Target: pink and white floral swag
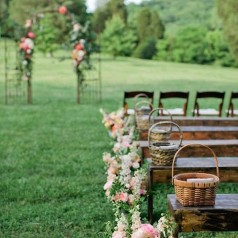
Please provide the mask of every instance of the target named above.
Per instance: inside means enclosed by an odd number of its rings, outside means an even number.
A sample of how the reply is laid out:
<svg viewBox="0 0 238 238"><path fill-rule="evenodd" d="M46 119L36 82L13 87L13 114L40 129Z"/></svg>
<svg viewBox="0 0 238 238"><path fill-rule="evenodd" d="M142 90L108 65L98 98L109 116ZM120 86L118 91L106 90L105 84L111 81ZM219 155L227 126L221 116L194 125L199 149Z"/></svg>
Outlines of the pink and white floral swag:
<svg viewBox="0 0 238 238"><path fill-rule="evenodd" d="M114 207L116 225L112 234L112 238L157 238L161 237L168 238L172 238L173 230L174 226L169 224L172 222L165 216L161 217L157 225L153 226L150 224L144 224L141 222L140 211L140 206L143 199L146 195L146 187L147 175L145 169L140 166L141 159L139 146L133 139L135 130L135 126L130 124L125 118L123 109L107 114L104 110L99 109L103 116L103 124L108 130L111 137L116 140L111 153L103 153L103 160L107 169L106 176L107 174L107 181L104 186L105 193L107 197L112 203Z"/></svg>

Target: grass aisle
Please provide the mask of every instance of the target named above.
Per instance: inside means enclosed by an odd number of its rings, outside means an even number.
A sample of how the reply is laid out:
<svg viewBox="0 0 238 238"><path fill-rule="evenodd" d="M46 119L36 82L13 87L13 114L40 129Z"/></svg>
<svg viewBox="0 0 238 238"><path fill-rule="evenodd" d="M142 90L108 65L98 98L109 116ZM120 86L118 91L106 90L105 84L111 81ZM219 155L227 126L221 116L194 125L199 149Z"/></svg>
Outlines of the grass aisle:
<svg viewBox="0 0 238 238"><path fill-rule="evenodd" d="M23 238L37 237L42 238L74 237L81 238L100 237L98 232L103 231L105 222L113 219L112 206L107 202L102 188L106 180L102 155L104 151L110 151L112 147L111 142L104 127L101 123L100 106L108 111L117 110L122 104L123 90L152 90L156 92L155 101L157 103L159 91L166 90L190 90L192 100L197 89L204 90L210 89L230 91L237 87L237 80L238 70L214 67L154 62L123 58L113 62L108 58L104 58L102 62L103 90L103 105L76 105L76 83L75 76L72 71L70 59L60 62L56 59L50 59L37 55L35 59L33 83L33 105L4 106L4 84L3 71L0 72L0 131L1 135L0 142L0 208L0 237ZM3 65L1 60L1 70Z"/></svg>

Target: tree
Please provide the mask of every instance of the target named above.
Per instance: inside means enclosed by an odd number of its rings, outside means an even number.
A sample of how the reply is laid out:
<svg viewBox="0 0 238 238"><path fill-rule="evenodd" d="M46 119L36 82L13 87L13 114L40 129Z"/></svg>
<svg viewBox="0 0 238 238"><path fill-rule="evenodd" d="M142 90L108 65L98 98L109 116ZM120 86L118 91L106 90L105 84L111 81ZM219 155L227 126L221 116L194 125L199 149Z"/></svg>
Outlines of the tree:
<svg viewBox="0 0 238 238"><path fill-rule="evenodd" d="M127 20L127 12L126 7L124 3L124 0L110 0L107 5L108 5L109 10L112 16L116 15L120 16L120 17L126 24Z"/></svg>
<svg viewBox="0 0 238 238"><path fill-rule="evenodd" d="M93 15L92 20L92 26L94 30L95 31L99 33L103 31L105 28L106 21L111 17L111 14L107 6L107 5L100 8L97 8Z"/></svg>
<svg viewBox="0 0 238 238"><path fill-rule="evenodd" d="M49 54L52 56L53 52L57 50L58 46L58 44L56 43L60 33L60 29L54 27L54 26L52 23L53 19L54 21L54 16L49 14L48 14L41 20L40 27L36 32L37 36L36 41L37 48L42 52L46 54L48 53Z"/></svg>
<svg viewBox="0 0 238 238"><path fill-rule="evenodd" d="M96 9L100 8L105 7L109 0L96 0L95 6L96 4Z"/></svg>
<svg viewBox="0 0 238 238"><path fill-rule="evenodd" d="M150 21L150 10L147 8L143 8L140 12L137 19L137 30L139 38L139 41L142 42L150 35L150 29L149 31Z"/></svg>
<svg viewBox="0 0 238 238"><path fill-rule="evenodd" d="M124 22L122 20L119 16L115 15L112 19L106 22L106 27L103 33L102 32L101 43L102 49L106 52L110 53L110 54L115 58L120 55L125 56L129 56L132 52L135 46L136 37L131 30L127 29Z"/></svg>
<svg viewBox="0 0 238 238"><path fill-rule="evenodd" d="M151 12L150 29L150 35L153 36L157 39L162 39L164 36L165 27L162 21L159 16L158 12L156 10L152 10Z"/></svg>
<svg viewBox="0 0 238 238"><path fill-rule="evenodd" d="M33 18L36 14L41 12L41 11L49 6L48 0L42 0L40 1L36 0L11 0L9 8L10 18L22 25L24 24L26 19Z"/></svg>
<svg viewBox="0 0 238 238"><path fill-rule="evenodd" d="M238 19L238 13L237 15L238 9L238 1L236 0L217 0L218 13L221 18L223 23L224 33L226 38L227 38L230 48L231 52L233 53L235 57L237 62L238 62L238 33L237 35L238 29L238 23L237 25Z"/></svg>
<svg viewBox="0 0 238 238"><path fill-rule="evenodd" d="M161 20L157 11L153 10L151 11L147 8L143 8L140 12L137 19L137 29L139 37L140 42L143 42L146 38L151 37L155 37L153 38L158 39L163 38L164 34L165 28Z"/></svg>

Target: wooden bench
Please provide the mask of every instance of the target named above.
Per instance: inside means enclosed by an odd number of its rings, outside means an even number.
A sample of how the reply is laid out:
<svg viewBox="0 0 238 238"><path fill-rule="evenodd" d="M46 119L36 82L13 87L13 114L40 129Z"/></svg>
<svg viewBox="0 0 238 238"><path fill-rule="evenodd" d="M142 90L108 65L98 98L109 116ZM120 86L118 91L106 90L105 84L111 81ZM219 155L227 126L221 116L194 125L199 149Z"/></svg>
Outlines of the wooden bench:
<svg viewBox="0 0 238 238"><path fill-rule="evenodd" d="M209 158L195 158L197 159L189 158L179 158L176 162L175 170L175 174L189 172L203 172L215 174L215 168L214 158L207 157ZM220 182L238 182L238 157L218 157L220 174ZM148 190L152 192L154 184L163 183L171 183L172 171L171 166L159 166L152 164L154 163L149 163L148 168ZM148 198L148 216L151 223L153 222L153 193L149 193Z"/></svg>
<svg viewBox="0 0 238 238"><path fill-rule="evenodd" d="M186 140L194 140L215 139L238 139L238 126L182 126L180 127L183 133L183 139ZM148 132L147 130L145 131L140 131L139 136L140 134L140 140L148 140ZM174 139L178 138L178 131L174 131L171 135L171 139Z"/></svg>
<svg viewBox="0 0 238 238"><path fill-rule="evenodd" d="M227 118L223 117L219 118L203 117L173 117L173 121L179 125L180 126L238 126L238 118ZM163 117L159 116L161 117L154 117L154 122L167 121L171 119L167 117Z"/></svg>
<svg viewBox="0 0 238 238"><path fill-rule="evenodd" d="M185 207L184 207L176 200L175 195L168 194L167 198L169 213L174 217L176 222L178 226L178 229L174 237L178 237L178 232L187 232L210 231L238 231L238 194L217 194L214 206Z"/></svg>
<svg viewBox="0 0 238 238"><path fill-rule="evenodd" d="M217 156L222 157L238 157L238 139L226 139L224 140L183 140L182 145L193 144L193 143L198 144L203 144L208 146L214 151ZM198 148L188 148L186 151L182 152L182 156L185 157L189 157L193 156L199 157L197 156L203 157L210 156L209 151L205 150L201 147L196 147ZM142 150L142 158L150 158L150 153L148 145L148 141L139 141L139 144ZM176 141L170 141L176 143L178 142Z"/></svg>

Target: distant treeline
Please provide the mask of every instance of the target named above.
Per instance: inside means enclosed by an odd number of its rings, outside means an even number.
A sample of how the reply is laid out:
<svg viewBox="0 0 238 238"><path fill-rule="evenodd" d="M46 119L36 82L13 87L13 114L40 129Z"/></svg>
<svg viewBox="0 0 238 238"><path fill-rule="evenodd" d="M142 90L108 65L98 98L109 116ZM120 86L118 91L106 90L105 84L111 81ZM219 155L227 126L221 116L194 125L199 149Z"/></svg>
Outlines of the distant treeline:
<svg viewBox="0 0 238 238"><path fill-rule="evenodd" d="M91 14L86 13L85 0L72 0L67 2L78 18L82 25L90 18L92 28L100 37L101 51L111 54L115 58L118 56L127 56L148 59L171 61L189 63L210 64L237 67L238 57L238 26L237 22L238 15L235 10L238 8L238 0L232 0L227 1L217 0L151 0L145 0L139 5L133 4L125 5L124 0L96 0L97 10ZM2 33L11 32L11 27L16 23L23 22L29 12L32 14L37 10L48 8L52 8L58 4L58 5L63 1L57 0L52 0L49 7L49 0L33 1L32 6L28 6L30 1L26 0L0 0L5 3L1 9L0 22L3 27ZM47 31L54 40L54 44L63 44L67 39L69 28L66 21L60 16L55 16L41 22L49 29ZM40 30L38 30L43 28L38 28L37 34L42 34Z"/></svg>

